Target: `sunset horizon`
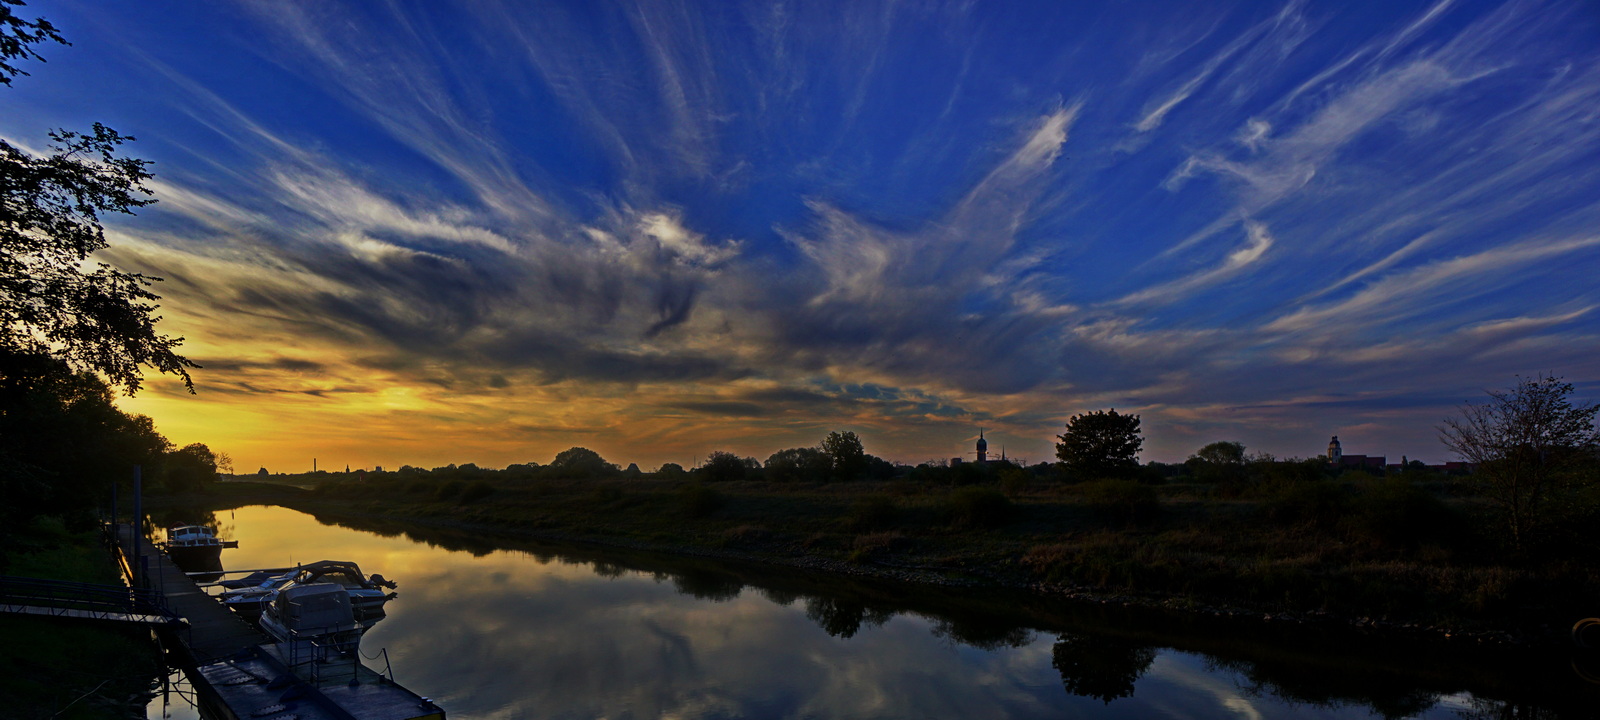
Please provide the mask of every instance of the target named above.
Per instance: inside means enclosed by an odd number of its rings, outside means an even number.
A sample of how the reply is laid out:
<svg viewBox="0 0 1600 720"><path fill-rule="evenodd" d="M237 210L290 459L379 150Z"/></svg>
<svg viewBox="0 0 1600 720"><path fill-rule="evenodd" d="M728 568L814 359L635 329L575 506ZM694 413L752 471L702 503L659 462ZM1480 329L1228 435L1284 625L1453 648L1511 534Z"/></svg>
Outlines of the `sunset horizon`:
<svg viewBox="0 0 1600 720"><path fill-rule="evenodd" d="M94 259L159 278L161 332L184 337L196 388L154 373L122 409L148 415L175 445L200 442L232 456L235 473L462 464L544 463L574 445L647 470L725 450L757 459L849 430L875 455L908 464L967 455L982 428L994 449L1030 463L1054 461L1056 437L1072 415L1111 408L1143 418L1143 461L1180 462L1208 442L1233 441L1280 458L1315 457L1335 434L1350 452L1440 463L1456 459L1437 439L1441 421L1522 377L1562 376L1583 400L1600 396L1600 175L1600 11L1579 2L1093 6L556 4L545 7L222 3L182 9L69 1L31 3L19 12L49 17L72 46L48 45L9 90L0 136L21 148L44 149L47 128L83 129L97 121L137 138L124 152L151 161L153 205L105 220L110 247Z"/></svg>

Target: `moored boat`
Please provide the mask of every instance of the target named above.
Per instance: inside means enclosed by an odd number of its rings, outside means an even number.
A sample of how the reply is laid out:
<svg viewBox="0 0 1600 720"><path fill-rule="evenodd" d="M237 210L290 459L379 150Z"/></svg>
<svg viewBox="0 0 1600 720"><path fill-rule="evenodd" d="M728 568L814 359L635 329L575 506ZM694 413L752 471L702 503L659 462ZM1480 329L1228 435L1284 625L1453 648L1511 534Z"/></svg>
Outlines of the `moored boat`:
<svg viewBox="0 0 1600 720"><path fill-rule="evenodd" d="M200 525L179 525L167 529L167 540L162 546L175 563L186 570L203 571L221 568L220 555L225 543L218 538L214 529Z"/></svg>
<svg viewBox="0 0 1600 720"><path fill-rule="evenodd" d="M253 618L261 615L272 593L290 584L309 585L321 583L333 584L346 589L356 620L363 620L384 616L384 605L398 593L388 592L398 585L378 574L365 576L355 562L323 560L278 573L262 572L223 584L229 588L218 597L225 606L246 617Z"/></svg>
<svg viewBox="0 0 1600 720"><path fill-rule="evenodd" d="M367 629L355 619L348 590L334 583L299 584L291 582L271 593L258 622L261 628L280 643L289 646L292 657L308 656L310 660L351 653L359 644L360 635Z"/></svg>

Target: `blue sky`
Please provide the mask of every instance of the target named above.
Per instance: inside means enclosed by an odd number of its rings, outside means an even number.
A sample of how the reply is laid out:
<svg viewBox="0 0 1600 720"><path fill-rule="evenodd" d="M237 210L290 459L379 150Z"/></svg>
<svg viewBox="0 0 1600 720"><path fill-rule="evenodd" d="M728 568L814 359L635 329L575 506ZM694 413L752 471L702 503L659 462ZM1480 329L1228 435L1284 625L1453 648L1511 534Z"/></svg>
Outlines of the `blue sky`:
<svg viewBox="0 0 1600 720"><path fill-rule="evenodd" d="M1206 442L1227 439L1282 456L1315 456L1338 433L1347 452L1448 460L1433 428L1462 402L1535 373L1565 375L1586 399L1600 395L1600 7L1590 2L670 3L30 3L19 14L47 16L70 39L3 93L0 133L21 146L42 147L45 129L103 122L138 139L131 152L154 161L156 205L115 225L107 261L163 276L164 324L202 365L195 398L161 383L129 402L175 436L228 449L242 465L297 469L313 456L357 466L545 461L559 449L584 444L621 463L689 462L719 448L759 456L853 429L874 453L910 462L967 451L980 426L1014 455L1043 461L1068 415L1109 406L1144 417L1147 459L1180 460Z"/></svg>

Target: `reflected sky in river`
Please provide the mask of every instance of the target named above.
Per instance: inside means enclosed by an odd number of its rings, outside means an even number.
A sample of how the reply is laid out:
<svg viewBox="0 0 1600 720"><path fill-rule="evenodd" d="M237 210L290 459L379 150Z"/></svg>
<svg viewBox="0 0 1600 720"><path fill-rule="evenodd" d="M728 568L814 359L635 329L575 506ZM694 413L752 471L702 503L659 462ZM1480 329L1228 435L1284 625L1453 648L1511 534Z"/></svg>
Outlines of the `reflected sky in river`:
<svg viewBox="0 0 1600 720"><path fill-rule="evenodd" d="M1250 678L1252 669L1087 630L1048 632L884 610L856 598L796 593L740 583L737 576L706 572L645 572L599 562L576 562L517 551L467 552L320 523L310 516L282 508L249 507L217 513L241 544L223 557L229 569L274 567L325 559L350 560L399 582L399 597L388 604L389 618L366 635L361 648L369 657L386 647L397 681L445 706L451 718L1149 718L1345 718L1382 716L1371 703L1298 703ZM1421 691L1387 703L1390 715L1458 718L1471 699Z"/></svg>

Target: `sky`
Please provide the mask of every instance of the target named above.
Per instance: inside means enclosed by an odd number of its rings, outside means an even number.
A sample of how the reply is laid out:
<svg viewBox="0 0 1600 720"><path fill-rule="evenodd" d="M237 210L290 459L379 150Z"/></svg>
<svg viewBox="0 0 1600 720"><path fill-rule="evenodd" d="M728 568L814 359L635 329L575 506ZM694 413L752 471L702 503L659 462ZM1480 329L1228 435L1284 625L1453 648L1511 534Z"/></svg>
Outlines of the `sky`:
<svg viewBox="0 0 1600 720"><path fill-rule="evenodd" d="M1592 2L799 2L295 2L113 3L32 2L17 14L48 17L74 45L40 47L46 58L0 93L0 137L41 150L49 128L85 129L97 120L137 139L128 152L153 161L155 206L109 221L104 262L161 277L161 325L199 365L194 396L167 378L120 404L153 417L170 439L229 452L238 471L413 465L547 463L558 450L583 445L622 465L690 464L717 449L758 457L853 430L871 453L908 463L969 453L981 427L993 448L1032 463L1049 459L1070 415L1107 408L1142 416L1145 460L1179 461L1206 443L1229 439L1280 457L1315 457L1338 434L1345 453L1449 461L1435 428L1466 402L1540 372L1566 377L1582 400L1600 399L1600 8Z"/></svg>

